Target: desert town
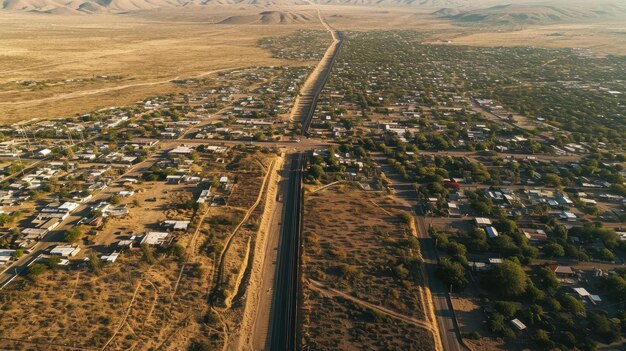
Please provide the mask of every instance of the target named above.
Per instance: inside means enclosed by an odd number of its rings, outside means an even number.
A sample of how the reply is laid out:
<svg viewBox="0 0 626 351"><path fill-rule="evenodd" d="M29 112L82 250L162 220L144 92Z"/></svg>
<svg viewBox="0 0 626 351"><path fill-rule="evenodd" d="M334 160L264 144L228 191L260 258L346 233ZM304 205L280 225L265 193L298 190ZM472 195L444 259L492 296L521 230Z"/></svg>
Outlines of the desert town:
<svg viewBox="0 0 626 351"><path fill-rule="evenodd" d="M259 39L255 46L276 60L295 62L289 65L264 65L218 70L205 76L171 79L166 84L180 92L145 97L129 105L104 107L88 113L34 119L0 126L0 343L10 350L32 349L313 350L430 350L621 349L626 329L626 164L624 119L626 67L623 56L597 56L583 49L461 46L414 31L338 31L316 6L310 17L320 21L320 27ZM19 80L19 86L35 88L41 83ZM116 81L118 76L98 76L95 80Z"/></svg>

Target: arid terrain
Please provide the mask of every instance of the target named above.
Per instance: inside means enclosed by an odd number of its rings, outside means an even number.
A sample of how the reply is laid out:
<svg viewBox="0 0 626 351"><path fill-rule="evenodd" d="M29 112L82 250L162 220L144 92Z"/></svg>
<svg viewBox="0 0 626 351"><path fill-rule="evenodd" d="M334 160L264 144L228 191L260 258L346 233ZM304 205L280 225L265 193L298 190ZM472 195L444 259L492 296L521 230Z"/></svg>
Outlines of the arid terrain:
<svg viewBox="0 0 626 351"><path fill-rule="evenodd" d="M300 27L293 25L243 25L209 24L201 22L155 21L117 16L82 16L76 17L2 13L3 25L0 29L0 115L4 122L27 120L34 118L59 118L110 106L122 106L150 96L180 91L170 80L206 77L221 71L253 66L267 66L289 64L286 60L272 59L271 53L258 47L257 41L262 38L288 35ZM305 27L323 29L318 22L310 22ZM293 64L302 65L307 63L295 62Z"/></svg>
<svg viewBox="0 0 626 351"><path fill-rule="evenodd" d="M302 346L313 349L336 350L385 349L438 350L438 329L432 327L426 295L421 283L419 244L411 229L412 223L406 213L395 209L394 201L380 193L368 193L346 184L337 184L306 195L304 215L306 219L303 237L305 250L302 257L303 267L302 285L303 303ZM419 345L412 341L420 339Z"/></svg>
<svg viewBox="0 0 626 351"><path fill-rule="evenodd" d="M258 47L258 41L263 38L288 35L298 29L323 29L313 5L302 3L296 5L276 4L266 9L252 5L212 5L195 9L178 7L169 9L144 8L119 14L123 7L97 15L62 11L57 13L20 12L15 4L0 12L4 24L0 29L0 120L17 121L38 118L59 118L113 105L118 106L152 95L181 91L168 81L213 75L223 70L252 66L266 66L284 64L311 65L315 62L299 62L272 58L269 52ZM407 6L342 6L330 3L320 8L329 24L338 30L371 30L408 29L427 33L430 42L443 42L454 45L575 47L588 48L599 54L626 54L624 39L626 28L620 16L599 17L599 22L574 12L557 20L545 15L541 21L508 21L499 17L493 26L462 20L450 15L459 11L436 12L437 7ZM489 17L496 11L489 9Z"/></svg>
<svg viewBox="0 0 626 351"><path fill-rule="evenodd" d="M7 350L410 350L428 351L623 348L626 338L626 208L624 107L626 103L626 0L415 0L4 0L0 5L0 318L0 349Z"/></svg>

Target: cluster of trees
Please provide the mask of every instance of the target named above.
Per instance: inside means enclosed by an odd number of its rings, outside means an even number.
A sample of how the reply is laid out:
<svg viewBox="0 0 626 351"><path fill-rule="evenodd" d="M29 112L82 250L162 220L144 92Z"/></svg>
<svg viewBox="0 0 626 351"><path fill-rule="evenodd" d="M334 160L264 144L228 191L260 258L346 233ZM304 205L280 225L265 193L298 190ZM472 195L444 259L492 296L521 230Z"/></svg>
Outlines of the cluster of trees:
<svg viewBox="0 0 626 351"><path fill-rule="evenodd" d="M593 350L598 342L610 343L620 339L624 330L620 328L620 324L612 321L607 313L599 311L586 311L585 305L571 294L570 290L562 288L554 272L546 266L536 267L529 276L521 263L528 264L538 255L537 249L529 245L525 237L518 233L515 222L507 220L501 220L493 224L502 233L499 237L488 239L484 231L478 228L450 237L431 229L429 234L436 239L438 248L447 252L448 256L440 261L438 273L440 278L455 291L461 290L469 284L467 252L496 252L506 259L500 264L493 265L490 270L483 273L477 273L481 286L498 300L488 312L488 327L494 333L508 339L517 337L507 322L513 318L519 318L530 328L528 332L539 347L543 349L563 348L568 349L576 348ZM614 300L624 304L626 294L626 270L619 270L603 279L603 286ZM553 241L543 247L544 253L561 254L565 249L558 243L568 238L568 230L560 224L553 222L547 228ZM602 237L609 242L615 238L609 231L596 227L589 226L572 230L577 235L582 232L591 232L597 237ZM617 314L622 324L626 319L626 310Z"/></svg>
<svg viewBox="0 0 626 351"><path fill-rule="evenodd" d="M361 139L356 139L348 143L342 143L338 146L333 146L328 149L324 155L318 155L313 157L307 170L305 180L310 183L317 181L330 182L336 180L342 179L343 175L342 173L346 172L346 166L339 163L338 155L347 155L362 162L368 167L371 162L363 145L364 141Z"/></svg>

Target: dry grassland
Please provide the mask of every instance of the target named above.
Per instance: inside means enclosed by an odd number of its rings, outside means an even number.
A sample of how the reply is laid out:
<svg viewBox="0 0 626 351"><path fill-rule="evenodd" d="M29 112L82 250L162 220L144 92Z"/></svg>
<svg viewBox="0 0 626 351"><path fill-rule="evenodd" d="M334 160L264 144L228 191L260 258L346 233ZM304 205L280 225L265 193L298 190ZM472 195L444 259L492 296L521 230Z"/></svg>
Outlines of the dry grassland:
<svg viewBox="0 0 626 351"><path fill-rule="evenodd" d="M451 39L453 45L486 46L532 46L548 48L582 48L589 49L597 55L609 54L626 55L626 22L607 22L603 23L561 24L529 26L513 29L495 31L491 30L484 30L467 29L463 31L454 30L436 37Z"/></svg>
<svg viewBox="0 0 626 351"><path fill-rule="evenodd" d="M24 14L3 14L3 24L0 28L0 119L5 122L35 118L56 118L110 106L122 106L150 96L178 91L169 81L178 78L187 78L210 74L214 71L239 67L279 65L291 62L272 58L270 52L257 47L257 41L264 37L288 35L297 29L310 24L284 25L222 25L197 22L158 22L119 16L40 16ZM311 28L320 28L320 24L310 23Z"/></svg>
<svg viewBox="0 0 626 351"><path fill-rule="evenodd" d="M178 293L173 300L169 294L176 281L179 263L169 258L161 258L152 267L139 259L140 252L128 253L117 265L108 265L99 277L83 270L77 271L55 270L34 281L20 280L3 291L1 317L4 324L0 334L3 338L20 339L24 341L2 341L3 349L15 350L34 349L66 350L75 347L98 349L107 345L108 349L145 349L161 347L172 350L182 349L197 332L203 330L203 301L207 287L206 271L199 266L186 270ZM181 332L181 325L185 325L185 332Z"/></svg>
<svg viewBox="0 0 626 351"><path fill-rule="evenodd" d="M487 46L532 46L550 48L585 48L590 49L597 54L607 54L626 55L626 23L622 21L604 21L596 23L587 22L575 23L562 23L546 25L482 26L459 25L446 19L433 17L428 11L418 9L396 8L382 8L331 6L324 6L322 10L328 23L338 30L366 31L371 30L413 30L426 33L431 38L427 41L435 43L439 40L452 40L452 45Z"/></svg>
<svg viewBox="0 0 626 351"><path fill-rule="evenodd" d="M369 194L346 185L338 185L307 196L304 215L303 292L303 345L312 349L339 350L359 350L363 349L382 350L394 349L413 350L434 350L434 340L423 307L418 250L406 245L411 235L410 227L398 216L401 212L396 210L378 194Z"/></svg>

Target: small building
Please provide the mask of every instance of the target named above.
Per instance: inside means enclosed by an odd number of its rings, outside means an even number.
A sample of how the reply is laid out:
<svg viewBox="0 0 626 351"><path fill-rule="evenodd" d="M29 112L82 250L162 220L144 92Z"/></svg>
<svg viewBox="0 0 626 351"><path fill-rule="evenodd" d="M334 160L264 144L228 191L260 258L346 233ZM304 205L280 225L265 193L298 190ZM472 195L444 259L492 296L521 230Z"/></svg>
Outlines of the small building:
<svg viewBox="0 0 626 351"><path fill-rule="evenodd" d="M119 255L119 253L118 252L114 252L108 255L102 255L101 258L103 261L112 263L116 261Z"/></svg>
<svg viewBox="0 0 626 351"><path fill-rule="evenodd" d="M165 244L169 235L169 233L165 232L149 232L144 235L140 243L141 244L154 245L158 245L160 246Z"/></svg>
<svg viewBox="0 0 626 351"><path fill-rule="evenodd" d="M164 226L171 230L178 231L183 231L187 230L190 223L190 221L165 220L163 223Z"/></svg>
<svg viewBox="0 0 626 351"><path fill-rule="evenodd" d="M550 265L549 268L551 270L558 276L563 277L572 277L576 275L576 274L572 269L570 266Z"/></svg>
<svg viewBox="0 0 626 351"><path fill-rule="evenodd" d="M72 257L79 253L81 251L80 247L76 246L68 245L57 245L57 246L53 248L50 250L50 254L52 255L64 257Z"/></svg>
<svg viewBox="0 0 626 351"><path fill-rule="evenodd" d="M510 321L513 326L519 331L522 331L526 329L526 325L519 320L517 318Z"/></svg>
<svg viewBox="0 0 626 351"><path fill-rule="evenodd" d="M49 155L52 151L50 149L46 148L44 149L43 149L39 151L38 152L39 155L43 157L45 157Z"/></svg>
<svg viewBox="0 0 626 351"><path fill-rule="evenodd" d="M524 235L527 238L532 242L540 242L545 241L548 239L547 235L544 230L540 229L524 228L520 229L520 230Z"/></svg>
<svg viewBox="0 0 626 351"><path fill-rule="evenodd" d="M489 238L494 238L498 236L499 236L499 234L496 228L492 226L488 226L484 228L484 229L487 234Z"/></svg>
<svg viewBox="0 0 626 351"><path fill-rule="evenodd" d="M481 217L476 217L474 220L476 226L481 227L487 227L492 225L492 223L490 219Z"/></svg>

